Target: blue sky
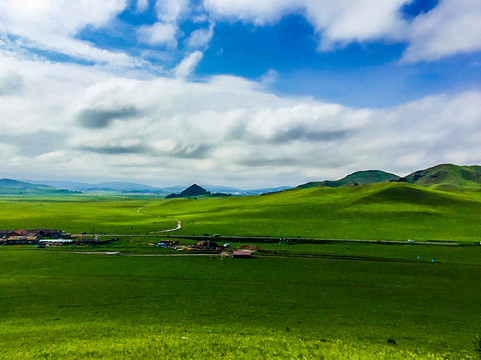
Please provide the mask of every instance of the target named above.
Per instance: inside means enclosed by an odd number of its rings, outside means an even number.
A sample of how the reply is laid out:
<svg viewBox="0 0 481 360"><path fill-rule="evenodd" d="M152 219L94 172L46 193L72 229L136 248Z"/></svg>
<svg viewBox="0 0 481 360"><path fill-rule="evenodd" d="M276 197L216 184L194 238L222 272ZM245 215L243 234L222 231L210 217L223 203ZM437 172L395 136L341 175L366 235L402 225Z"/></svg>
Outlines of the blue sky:
<svg viewBox="0 0 481 360"><path fill-rule="evenodd" d="M319 35L302 13L294 12L283 16L276 23L261 25L234 19L222 19L215 24L215 31L208 45L204 47L203 58L191 76L200 78L211 75L228 74L255 80L261 78L272 70L276 72L276 80L270 88L274 92L285 95L310 96L351 106L373 106L380 107L391 106L431 94L448 93L474 89L480 86L480 52L457 54L434 61L420 61L413 63L404 63L399 60L410 43L402 40L375 39L363 42L352 42L329 51L318 51ZM126 52L133 56L138 56L144 51L165 52L165 47L137 42L136 29L147 24L154 25L157 19L155 2L150 1L148 8L142 12L136 11L136 3L132 2L115 19L109 27L99 29L85 28L77 35L78 39L88 41L103 49ZM171 49L159 59L155 55L147 58L152 64L174 68L190 50L184 42L194 30L208 28L211 23L208 19L194 20L194 16L201 16L204 12L200 9L178 22L180 32L177 49ZM399 7L400 16L408 21L428 12L438 6L438 0L416 0ZM201 3L196 4L202 9Z"/></svg>
<svg viewBox="0 0 481 360"><path fill-rule="evenodd" d="M481 150L474 135L481 131L479 103L481 88L481 4L476 0L361 0L357 2L317 0L175 0L84 0L73 3L66 0L5 0L0 6L0 97L5 114L0 121L9 136L0 144L7 170L4 176L45 178L44 169L56 163L58 175L66 179L95 181L114 180L141 181L156 185L174 185L194 182L240 186L293 185L307 181L341 177L351 171L376 168L401 174L443 162L481 164ZM49 146L31 145L34 137L49 142ZM7 139L19 136L25 140L14 143Z"/></svg>

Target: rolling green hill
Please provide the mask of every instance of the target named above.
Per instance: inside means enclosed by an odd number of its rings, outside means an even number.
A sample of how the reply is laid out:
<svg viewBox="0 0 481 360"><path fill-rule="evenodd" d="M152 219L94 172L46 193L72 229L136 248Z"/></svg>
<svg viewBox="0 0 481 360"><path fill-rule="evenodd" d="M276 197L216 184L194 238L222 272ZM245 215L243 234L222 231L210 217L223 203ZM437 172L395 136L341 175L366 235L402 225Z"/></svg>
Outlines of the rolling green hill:
<svg viewBox="0 0 481 360"><path fill-rule="evenodd" d="M317 182L310 182L299 186L296 188L324 187L331 187L352 186L395 181L399 180L399 176L393 174L378 170L369 170L365 171L361 171L355 172L339 180L332 181L328 180Z"/></svg>
<svg viewBox="0 0 481 360"><path fill-rule="evenodd" d="M182 221L182 228L170 234L194 235L215 234L241 236L279 236L280 232L287 237L346 239L403 240L411 239L422 240L477 242L481 240L479 228L481 209L481 191L447 191L405 183L391 182L349 187L317 187L281 192L260 196L230 197L217 198L207 197L200 198L160 199L153 197L122 197L118 198L85 196L39 197L7 196L0 199L0 229L58 228L73 233L90 232L114 234L146 234L157 231L175 228L178 220Z"/></svg>
<svg viewBox="0 0 481 360"><path fill-rule="evenodd" d="M226 198L222 199L177 199L169 201L150 203L147 211L160 217L180 219L183 227L176 234L192 235L213 234L248 236L278 236L280 231L287 237L307 237L345 239L404 240L411 239L428 240L479 241L481 237L477 228L481 211L481 193L477 191L453 192L404 183L393 182L351 187L318 187L287 191L260 196Z"/></svg>
<svg viewBox="0 0 481 360"><path fill-rule="evenodd" d="M481 188L481 166L459 166L451 164L442 164L423 170L417 171L399 180L402 181L413 184L429 187L435 186L440 188L451 189L467 187L472 188Z"/></svg>
<svg viewBox="0 0 481 360"><path fill-rule="evenodd" d="M442 164L423 170L418 170L404 177L400 177L394 174L378 170L359 171L351 174L339 180L327 180L316 182L311 182L298 186L296 189L316 187L335 187L363 185L387 182L401 182L418 185L426 187L435 187L441 190L461 190L464 188L481 189L481 166L461 166L450 164Z"/></svg>
<svg viewBox="0 0 481 360"><path fill-rule="evenodd" d="M357 186L330 187L326 186L291 190L259 196L231 197L206 197L170 199L160 199L153 197L124 197L120 198L83 196L44 197L47 201L29 201L29 196L4 196L0 203L0 228L8 229L33 228L57 228L73 233L89 232L94 228L96 233L125 234L142 234L175 228L179 219L183 225L175 234L192 235L215 234L241 236L277 236L281 233L287 237L388 240L422 240L480 242L481 236L478 231L481 211L481 191L477 185L476 167L459 167L452 165L442 165L429 170L421 177L408 176L404 182L387 182ZM22 188L21 184L14 183L18 192L37 191ZM372 178L384 178L381 172L371 172ZM430 185L429 178L437 180L439 184ZM409 181L423 182L424 186L409 183ZM455 191L450 191L446 184L450 183ZM58 191L46 188L40 191Z"/></svg>

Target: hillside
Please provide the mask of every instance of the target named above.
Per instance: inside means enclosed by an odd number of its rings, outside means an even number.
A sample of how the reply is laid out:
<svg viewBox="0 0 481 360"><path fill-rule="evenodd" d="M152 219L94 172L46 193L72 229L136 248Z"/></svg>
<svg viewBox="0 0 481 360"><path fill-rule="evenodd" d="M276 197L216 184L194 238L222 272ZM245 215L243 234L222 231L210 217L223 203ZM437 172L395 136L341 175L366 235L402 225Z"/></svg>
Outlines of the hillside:
<svg viewBox="0 0 481 360"><path fill-rule="evenodd" d="M478 225L481 211L481 191L446 191L405 183L390 182L360 186L331 187L318 187L288 191L261 196L203 197L201 201L190 198L167 200L158 198L104 199L88 196L77 198L66 196L54 202L30 201L27 195L20 201L6 197L1 199L0 214L0 228L8 229L35 228L60 228L73 234L91 230L94 223L96 232L114 234L146 234L156 231L175 228L179 219L183 227L175 231L175 235L190 235L215 234L239 236L279 236L280 232L286 237L322 238L333 239L408 240L406 239L426 240L481 241Z"/></svg>
<svg viewBox="0 0 481 360"><path fill-rule="evenodd" d="M446 188L465 188L463 187L476 188L481 187L481 166L459 166L451 164L442 164L423 170L419 170L403 178L400 178L398 181L429 187Z"/></svg>
<svg viewBox="0 0 481 360"><path fill-rule="evenodd" d="M67 190L61 190L48 185L40 184L33 184L21 181L3 178L4 179L0 179L0 195L18 195L22 194L35 195L42 195L65 194L70 194L71 192Z"/></svg>
<svg viewBox="0 0 481 360"><path fill-rule="evenodd" d="M216 234L242 236L277 236L281 230L284 236L343 239L442 240L465 241L481 241L477 226L481 209L481 192L467 190L462 192L441 190L405 183L389 182L362 186L316 187L280 192L259 196L222 198L205 201L196 201L188 199L181 201L154 202L149 204L149 213L162 217L180 219L183 226L175 234Z"/></svg>
<svg viewBox="0 0 481 360"><path fill-rule="evenodd" d="M333 187L350 186L365 185L369 184L396 181L400 178L394 174L378 170L368 170L366 171L358 171L351 174L339 180L332 181L328 180L317 182L311 182L301 185L297 187L298 189L314 187Z"/></svg>
<svg viewBox="0 0 481 360"><path fill-rule="evenodd" d="M351 174L339 180L327 180L316 182L310 182L305 184L299 185L296 189L316 187L334 187L353 186L389 182L398 182L418 185L425 187L435 187L441 190L459 190L469 188L475 189L481 187L481 166L461 166L450 164L442 164L422 170L418 170L404 177L400 177L394 174L378 170L359 171Z"/></svg>

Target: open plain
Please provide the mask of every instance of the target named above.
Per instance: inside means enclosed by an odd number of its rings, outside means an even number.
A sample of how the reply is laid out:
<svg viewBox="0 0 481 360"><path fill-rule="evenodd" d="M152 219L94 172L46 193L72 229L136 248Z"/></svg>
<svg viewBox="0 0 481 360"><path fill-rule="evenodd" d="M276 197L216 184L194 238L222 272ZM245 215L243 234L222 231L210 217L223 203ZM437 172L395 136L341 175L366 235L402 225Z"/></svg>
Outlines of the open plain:
<svg viewBox="0 0 481 360"><path fill-rule="evenodd" d="M98 197L77 195L73 197L41 198L4 197L1 201L1 228L60 228L71 233L89 232L104 239L117 234L119 241L97 246L69 246L41 249L31 246L0 246L0 332L0 359L44 358L238 358L415 359L474 359L480 356L481 310L480 288L481 251L477 217L481 208L481 195L476 191L455 192L432 190L405 184L382 184L349 188L312 188L252 197L209 198L167 200L145 197ZM280 245L277 241L260 241L256 243L263 252L255 253L252 259L234 259L209 252L204 256L165 256L192 252L158 248L153 244L173 234L208 236L217 242L230 235L286 237L299 240ZM399 240L398 244L350 242L309 242L306 238L350 240ZM156 231L177 227L177 221L182 221L182 229L163 234ZM420 240L452 245L420 245ZM185 245L196 241L179 239Z"/></svg>

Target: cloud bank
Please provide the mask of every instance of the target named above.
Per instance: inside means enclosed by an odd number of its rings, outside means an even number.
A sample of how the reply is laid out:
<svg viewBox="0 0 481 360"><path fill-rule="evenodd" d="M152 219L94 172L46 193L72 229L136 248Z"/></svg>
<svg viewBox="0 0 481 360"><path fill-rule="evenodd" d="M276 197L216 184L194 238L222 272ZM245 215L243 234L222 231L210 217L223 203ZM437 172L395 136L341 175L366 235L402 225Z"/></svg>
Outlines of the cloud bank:
<svg viewBox="0 0 481 360"><path fill-rule="evenodd" d="M354 170L377 168L404 174L420 167L446 162L463 163L481 163L479 140L481 133L481 93L476 91L466 92L454 96L442 95L428 97L390 109L351 108L308 98L292 98L273 95L263 87L262 83L231 76L214 76L197 83L175 78L158 78L147 80L127 79L85 69L81 66L27 61L3 55L0 59L0 74L15 73L15 79L21 79L21 90L0 96L2 111L2 126L10 136L0 141L0 159L8 167L11 177L42 176L46 168L57 177L77 177L85 174L103 179L146 179L159 184L172 184L193 181L251 186L301 183L305 181L340 177ZM16 138L42 139L47 136L50 140L48 145L29 146Z"/></svg>

